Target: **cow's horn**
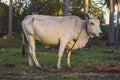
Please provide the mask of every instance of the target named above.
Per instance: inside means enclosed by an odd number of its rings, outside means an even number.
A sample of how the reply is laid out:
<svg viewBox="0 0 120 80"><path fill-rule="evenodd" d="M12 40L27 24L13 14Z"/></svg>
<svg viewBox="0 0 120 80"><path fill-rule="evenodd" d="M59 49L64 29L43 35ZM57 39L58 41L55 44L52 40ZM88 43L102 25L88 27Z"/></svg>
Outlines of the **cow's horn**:
<svg viewBox="0 0 120 80"><path fill-rule="evenodd" d="M84 15L88 18L86 19L90 19L90 16L87 14Z"/></svg>

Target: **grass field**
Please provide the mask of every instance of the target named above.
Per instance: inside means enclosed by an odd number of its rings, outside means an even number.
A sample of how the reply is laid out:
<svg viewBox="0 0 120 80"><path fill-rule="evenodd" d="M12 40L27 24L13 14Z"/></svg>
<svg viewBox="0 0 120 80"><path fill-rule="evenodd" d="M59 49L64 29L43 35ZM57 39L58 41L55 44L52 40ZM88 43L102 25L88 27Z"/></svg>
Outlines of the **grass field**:
<svg viewBox="0 0 120 80"><path fill-rule="evenodd" d="M43 47L39 46L37 46L37 48L36 52L37 58L42 67L42 69L38 69L34 67L29 67L28 64L28 59L27 55L23 57L21 53L21 48L19 47L4 48L0 48L0 80L11 80L15 79L20 80L24 80L28 79L35 80L73 80L120 80L120 50L118 49L109 48L109 47L103 45L101 46L94 46L90 49L92 50L83 50L81 49L73 51L71 57L71 63L72 67L70 68L67 67L66 60L66 53L64 53L62 60L62 68L64 69L58 70L56 69L57 57L57 52L52 50L44 49Z"/></svg>

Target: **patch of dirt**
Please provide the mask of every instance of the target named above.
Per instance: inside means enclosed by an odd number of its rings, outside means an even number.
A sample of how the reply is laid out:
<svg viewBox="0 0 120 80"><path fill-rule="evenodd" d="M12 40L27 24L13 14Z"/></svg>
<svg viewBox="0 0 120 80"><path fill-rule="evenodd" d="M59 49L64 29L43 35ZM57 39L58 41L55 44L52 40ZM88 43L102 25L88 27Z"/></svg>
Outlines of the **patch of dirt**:
<svg viewBox="0 0 120 80"><path fill-rule="evenodd" d="M19 73L12 73L0 74L0 76L4 77L2 78L7 78L15 80L13 79L37 79L40 78L38 79L48 77L50 76L53 76L53 74L48 72L49 73L44 72L32 73L23 72Z"/></svg>
<svg viewBox="0 0 120 80"><path fill-rule="evenodd" d="M107 50L105 51L101 51L102 53L109 54L106 58L102 59L105 60L120 60L120 56L116 54L119 54L114 52L116 51L111 50Z"/></svg>
<svg viewBox="0 0 120 80"><path fill-rule="evenodd" d="M99 78L112 78L119 79L120 77L120 73L96 73L92 72L86 73L72 72L67 72L63 71L61 72L56 70L55 72L53 71L42 71L34 73L20 72L22 73L12 73L0 74L1 77L3 78L7 78L15 80L16 79L40 79L50 77L56 77L56 76L61 78L66 77L74 77L87 78L87 79L92 78L98 77Z"/></svg>
<svg viewBox="0 0 120 80"><path fill-rule="evenodd" d="M5 35L1 37L0 38L0 47L3 47L1 48L6 47L20 47L22 45L22 41L18 38L12 35Z"/></svg>
<svg viewBox="0 0 120 80"><path fill-rule="evenodd" d="M89 69L89 72L93 72L102 73L120 73L120 65L118 64L110 64L106 66L104 65L89 65L85 67L85 69Z"/></svg>
<svg viewBox="0 0 120 80"><path fill-rule="evenodd" d="M116 55L112 56L109 56L105 59L110 60L119 60L120 62L120 56L114 56Z"/></svg>
<svg viewBox="0 0 120 80"><path fill-rule="evenodd" d="M16 66L13 64L5 64L2 66L7 67L8 67L11 68L9 67L13 68Z"/></svg>

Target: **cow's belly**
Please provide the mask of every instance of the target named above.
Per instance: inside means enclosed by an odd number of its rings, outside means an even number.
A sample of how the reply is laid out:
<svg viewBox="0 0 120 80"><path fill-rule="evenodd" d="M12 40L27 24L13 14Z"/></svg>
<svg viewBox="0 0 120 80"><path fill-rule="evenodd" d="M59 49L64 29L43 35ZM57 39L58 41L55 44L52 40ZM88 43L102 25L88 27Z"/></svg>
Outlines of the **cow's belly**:
<svg viewBox="0 0 120 80"><path fill-rule="evenodd" d="M59 44L59 40L55 40L49 39L45 38L47 39L41 39L39 40L41 44L42 43L44 45L58 45Z"/></svg>
<svg viewBox="0 0 120 80"><path fill-rule="evenodd" d="M59 43L59 37L55 37L54 35L49 36L44 34L40 35L41 34L35 36L36 41L37 40L44 45L58 45Z"/></svg>
<svg viewBox="0 0 120 80"><path fill-rule="evenodd" d="M47 25L38 26L34 27L34 34L35 38L41 42L42 43L46 45L58 45L59 44L59 40L60 38L64 33L66 29L66 27L57 25L49 24L49 26Z"/></svg>

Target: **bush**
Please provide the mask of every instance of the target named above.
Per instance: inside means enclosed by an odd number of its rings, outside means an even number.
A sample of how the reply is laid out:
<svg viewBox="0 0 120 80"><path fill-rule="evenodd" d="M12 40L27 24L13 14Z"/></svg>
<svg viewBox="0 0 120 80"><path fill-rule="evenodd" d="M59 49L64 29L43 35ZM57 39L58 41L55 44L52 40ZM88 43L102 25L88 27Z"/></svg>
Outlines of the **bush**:
<svg viewBox="0 0 120 80"><path fill-rule="evenodd" d="M102 29L104 35L103 39L106 40L108 39L108 31L109 25L101 25L101 29ZM118 27L118 40L120 40L120 33L119 30L120 32L120 27ZM116 37L116 27L114 27L114 32L115 32L114 36Z"/></svg>
<svg viewBox="0 0 120 80"><path fill-rule="evenodd" d="M107 40L108 38L108 25L101 25L101 29L104 35L103 40Z"/></svg>
<svg viewBox="0 0 120 80"><path fill-rule="evenodd" d="M0 3L0 33L6 33L8 30L8 8L9 8L6 4Z"/></svg>

